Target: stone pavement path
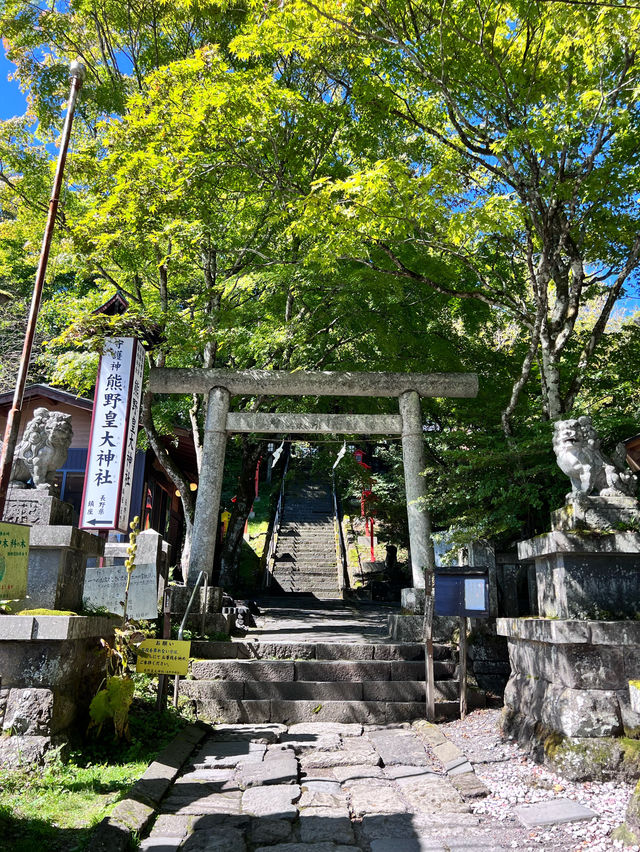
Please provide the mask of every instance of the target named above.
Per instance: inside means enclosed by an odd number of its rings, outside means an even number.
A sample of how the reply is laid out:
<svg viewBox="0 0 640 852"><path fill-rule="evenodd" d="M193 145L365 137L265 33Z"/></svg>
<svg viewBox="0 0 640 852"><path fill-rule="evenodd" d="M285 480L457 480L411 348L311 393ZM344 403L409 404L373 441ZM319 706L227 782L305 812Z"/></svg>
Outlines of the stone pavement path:
<svg viewBox="0 0 640 852"><path fill-rule="evenodd" d="M292 598L270 597L257 601L262 613L256 619L256 629L252 629L244 641L255 639L262 642L336 642L378 643L389 641L387 615L399 612L399 607L318 599L312 598Z"/></svg>
<svg viewBox="0 0 640 852"><path fill-rule="evenodd" d="M445 738L440 729L425 722L395 726L363 726L359 724L318 723L217 726L170 789L148 838L141 842L144 852L274 852L472 852L527 848L527 830L512 823L508 830L495 816L474 814L470 803L488 792L457 747ZM549 851L567 847L548 846Z"/></svg>

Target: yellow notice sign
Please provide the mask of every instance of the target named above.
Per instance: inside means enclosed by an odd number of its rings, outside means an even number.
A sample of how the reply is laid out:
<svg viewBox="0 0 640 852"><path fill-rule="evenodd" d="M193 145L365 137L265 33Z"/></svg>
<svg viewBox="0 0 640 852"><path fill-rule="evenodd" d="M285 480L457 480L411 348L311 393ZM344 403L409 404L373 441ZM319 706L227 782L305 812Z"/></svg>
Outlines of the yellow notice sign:
<svg viewBox="0 0 640 852"><path fill-rule="evenodd" d="M138 647L136 668L137 672L151 674L176 675L186 675L188 671L188 665L190 653L190 641L183 641L163 639L149 639L142 642Z"/></svg>
<svg viewBox="0 0 640 852"><path fill-rule="evenodd" d="M27 585L30 526L3 522L0 525L0 599L7 600L23 598L27 595Z"/></svg>

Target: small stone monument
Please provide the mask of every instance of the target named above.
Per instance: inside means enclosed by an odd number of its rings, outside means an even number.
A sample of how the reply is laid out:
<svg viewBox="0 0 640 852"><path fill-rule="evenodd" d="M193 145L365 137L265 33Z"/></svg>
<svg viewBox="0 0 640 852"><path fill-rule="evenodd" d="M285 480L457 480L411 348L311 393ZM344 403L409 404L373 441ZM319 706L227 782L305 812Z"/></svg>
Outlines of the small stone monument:
<svg viewBox="0 0 640 852"><path fill-rule="evenodd" d="M31 526L27 598L14 603L14 610L40 608L79 611L81 607L87 556L101 556L105 545L102 540L72 526L72 506L61 501L51 493L55 472L64 465L72 439L71 415L42 408L37 408L31 421L27 424L21 442L17 445L3 521Z"/></svg>
<svg viewBox="0 0 640 852"><path fill-rule="evenodd" d="M572 486L563 507L551 513L551 532L517 544L519 560L535 565L539 618L498 618L498 633L508 638L511 675L504 695L503 731L529 745L563 773L576 779L617 777L622 753L618 738L626 730L640 730L640 715L629 699L628 680L640 678L640 624L637 620L640 607L640 508L635 497L637 483L634 474L625 469L619 447L611 459L603 454L598 436L587 416L555 423L553 445L560 468L568 475Z"/></svg>

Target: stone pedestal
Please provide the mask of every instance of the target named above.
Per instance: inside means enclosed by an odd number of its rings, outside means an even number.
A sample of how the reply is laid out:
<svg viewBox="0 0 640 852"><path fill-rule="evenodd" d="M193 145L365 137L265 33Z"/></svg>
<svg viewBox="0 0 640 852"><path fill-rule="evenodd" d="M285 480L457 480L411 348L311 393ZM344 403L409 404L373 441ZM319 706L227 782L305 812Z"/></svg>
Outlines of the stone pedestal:
<svg viewBox="0 0 640 852"><path fill-rule="evenodd" d="M503 725L505 732L532 746L569 776L578 777L588 771L584 760L593 762L595 758L588 741L597 741L605 766L592 770L615 775L616 765L622 760L620 743L614 740L606 744L605 739L640 730L640 715L631 707L628 682L640 677L640 621L603 621L501 618L496 621L498 634L507 637L511 670L511 675L505 691Z"/></svg>
<svg viewBox="0 0 640 852"><path fill-rule="evenodd" d="M634 529L640 532L640 509L635 498L622 495L608 497L588 496L578 493L569 496L562 508L551 513L552 529L567 531L614 532L627 528Z"/></svg>
<svg viewBox="0 0 640 852"><path fill-rule="evenodd" d="M0 690L0 764L6 768L21 764L32 767L41 761L50 746L63 743L72 729L86 730L88 706L104 676L105 659L98 641L102 637L112 642L115 620L103 617L59 616L9 616L0 616L0 671L3 675Z"/></svg>
<svg viewBox="0 0 640 852"><path fill-rule="evenodd" d="M633 532L598 533L590 532L554 530L547 534L519 543L518 554L521 561L533 561L535 565L538 603L538 611L541 616L564 619L635 618L640 608L640 534Z"/></svg>
<svg viewBox="0 0 640 852"><path fill-rule="evenodd" d="M85 578L87 558L101 556L104 549L104 541L96 536L72 526L33 526L30 533L29 566L27 598L14 604L14 610L43 608L79 612L82 608L83 591Z"/></svg>
<svg viewBox="0 0 640 852"><path fill-rule="evenodd" d="M3 517L4 521L32 526L69 525L73 524L73 508L71 504L60 500L56 497L50 495L46 489L25 489L13 487L9 489Z"/></svg>

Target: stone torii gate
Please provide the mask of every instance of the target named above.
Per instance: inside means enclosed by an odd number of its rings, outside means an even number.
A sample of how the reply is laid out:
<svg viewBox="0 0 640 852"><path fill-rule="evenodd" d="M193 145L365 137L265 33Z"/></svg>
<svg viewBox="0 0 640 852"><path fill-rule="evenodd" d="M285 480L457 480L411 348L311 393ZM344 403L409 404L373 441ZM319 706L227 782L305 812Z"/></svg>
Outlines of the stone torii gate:
<svg viewBox="0 0 640 852"><path fill-rule="evenodd" d="M213 570L227 435L238 433L308 433L401 435L411 555L413 587L425 589L425 569L432 572L435 568L429 514L424 503L426 484L421 474L425 467L423 426L420 403L420 397L470 398L478 394L478 377L471 373L440 373L330 372L200 369L156 368L151 370L148 389L153 393L168 394L201 393L209 395L204 432L202 460L196 502L192 545L188 573L189 580L193 583L202 569L210 576ZM274 414L229 411L230 397L236 395L398 397L399 415Z"/></svg>

